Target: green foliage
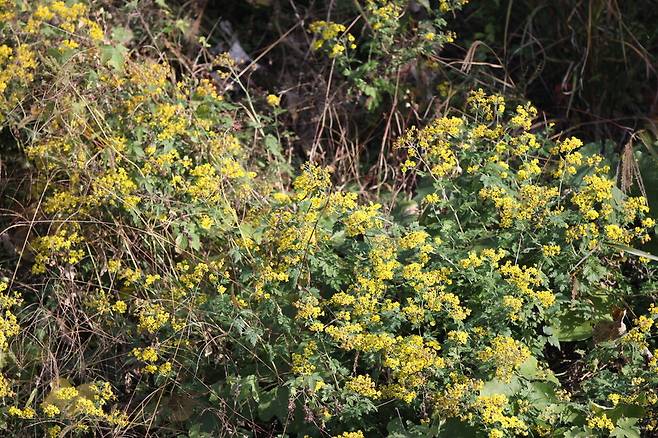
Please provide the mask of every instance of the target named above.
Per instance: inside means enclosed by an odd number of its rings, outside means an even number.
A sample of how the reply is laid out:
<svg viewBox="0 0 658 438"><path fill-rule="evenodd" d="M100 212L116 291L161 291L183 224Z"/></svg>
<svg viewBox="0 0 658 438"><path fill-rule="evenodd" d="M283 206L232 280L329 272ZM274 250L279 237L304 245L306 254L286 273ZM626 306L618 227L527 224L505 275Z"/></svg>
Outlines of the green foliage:
<svg viewBox="0 0 658 438"><path fill-rule="evenodd" d="M466 1L441 1L438 9L433 9L427 2L417 5L417 11L410 10L406 1L390 1L370 0L363 3L363 7L356 3L358 9L353 12L357 18L341 17L341 21L352 21L352 26L359 31L360 38L354 38L352 27L348 30L344 25L332 22L318 21L311 24L309 28L315 38L311 49L325 51L330 58L336 61L335 67L352 83L355 90L350 93L365 97L365 106L370 111L380 108L384 98L404 93L408 84L400 84L400 71L413 65L420 69L427 68L418 60L429 54L438 52L443 45L454 40L454 33L444 31L446 23L444 16L461 8Z"/></svg>
<svg viewBox="0 0 658 438"><path fill-rule="evenodd" d="M6 434L211 437L220 436L448 437L453 436L635 436L655 430L658 374L654 321L658 316L650 255L634 247L649 240L655 226L645 198L626 194L616 187L607 159L574 137L555 140L550 128L533 129L538 110L528 104L509 110L505 98L478 90L468 95L465 107L408 130L396 140L403 178L396 189L374 202L360 200L357 193L334 185L330 169L308 162L295 172L285 161L280 120L285 114L279 95L253 96L234 61L224 53L207 64L203 78L132 48L142 34L120 25L105 33L87 7L79 3L47 2L28 4L0 1L5 72L2 108L3 124L20 146L28 167L6 182L3 219L7 235L0 264L1 427ZM362 35L334 22L315 23L316 49L325 51L359 90L372 99L366 105L374 112L399 68L449 38L441 19L398 21L403 2L364 2ZM439 14L462 6L441 1ZM245 94L231 96L231 86Z"/></svg>

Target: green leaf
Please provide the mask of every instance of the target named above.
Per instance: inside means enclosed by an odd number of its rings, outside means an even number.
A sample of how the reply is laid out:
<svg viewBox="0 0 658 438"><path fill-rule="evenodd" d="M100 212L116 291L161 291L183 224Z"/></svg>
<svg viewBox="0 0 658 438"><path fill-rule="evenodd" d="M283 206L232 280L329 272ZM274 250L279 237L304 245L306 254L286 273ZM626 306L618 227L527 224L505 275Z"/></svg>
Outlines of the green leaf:
<svg viewBox="0 0 658 438"><path fill-rule="evenodd" d="M610 434L611 437L622 438L639 438L641 437L639 428L635 426L638 421L638 418L620 418L616 423L616 427Z"/></svg>
<svg viewBox="0 0 658 438"><path fill-rule="evenodd" d="M528 401L530 401L533 406L540 408L544 408L557 402L557 398L555 394L555 384L548 382L532 382L529 386L529 393L527 397Z"/></svg>
<svg viewBox="0 0 658 438"><path fill-rule="evenodd" d="M529 379L532 379L536 377L538 372L538 362L535 357L531 356L524 362L520 365L519 370L520 375Z"/></svg>
<svg viewBox="0 0 658 438"><path fill-rule="evenodd" d="M431 436L430 432L428 427L414 424L407 420L406 427L401 419L395 418L387 424L388 438L421 438Z"/></svg>
<svg viewBox="0 0 658 438"><path fill-rule="evenodd" d="M485 383L479 394L486 396L496 394L501 394L510 396L518 392L522 388L521 384L518 378L513 377L510 382L505 382L499 379L495 378Z"/></svg>
<svg viewBox="0 0 658 438"><path fill-rule="evenodd" d="M271 153L278 159L283 160L283 158L279 141L275 136L269 134L265 136L264 142L267 150Z"/></svg>
<svg viewBox="0 0 658 438"><path fill-rule="evenodd" d="M125 45L129 43L133 38L133 33L130 28L118 26L112 29L111 35L111 39L120 45Z"/></svg>
<svg viewBox="0 0 658 438"><path fill-rule="evenodd" d="M622 244L609 242L605 242L607 245L630 254L656 261L658 261L658 256L653 255L649 253L629 246Z"/></svg>
<svg viewBox="0 0 658 438"><path fill-rule="evenodd" d="M113 46L107 45L101 47L101 62L113 68L118 71L123 71L124 66L126 57L128 50L127 48L121 45Z"/></svg>
<svg viewBox="0 0 658 438"><path fill-rule="evenodd" d="M591 435L588 431L581 427L577 427L565 432L563 435L564 438L589 438L592 436Z"/></svg>
<svg viewBox="0 0 658 438"><path fill-rule="evenodd" d="M588 339L593 335L593 328L590 319L585 317L578 312L573 311L564 313L554 320L553 320L551 328L555 337L562 342L570 342Z"/></svg>
<svg viewBox="0 0 658 438"><path fill-rule="evenodd" d="M187 249L188 245L188 239L186 235L182 233L178 234L178 235L175 240L176 246L176 251L181 252Z"/></svg>
<svg viewBox="0 0 658 438"><path fill-rule="evenodd" d="M197 227L194 223L189 223L186 229L188 235L189 243L190 247L195 250L198 251L201 247L200 235L199 235Z"/></svg>
<svg viewBox="0 0 658 438"><path fill-rule="evenodd" d="M258 383L255 375L249 375L242 379L239 383L239 400L245 400L252 399L258 403L260 399L259 394Z"/></svg>
<svg viewBox="0 0 658 438"><path fill-rule="evenodd" d="M454 419L449 419L443 424L439 430L438 437L445 438L457 438L474 437L479 436L475 428L461 421Z"/></svg>
<svg viewBox="0 0 658 438"><path fill-rule="evenodd" d="M289 392L287 388L283 387L275 387L274 389L261 393L260 402L258 406L259 416L263 421L271 421L274 417L278 418L281 422L285 422L288 415L288 404Z"/></svg>

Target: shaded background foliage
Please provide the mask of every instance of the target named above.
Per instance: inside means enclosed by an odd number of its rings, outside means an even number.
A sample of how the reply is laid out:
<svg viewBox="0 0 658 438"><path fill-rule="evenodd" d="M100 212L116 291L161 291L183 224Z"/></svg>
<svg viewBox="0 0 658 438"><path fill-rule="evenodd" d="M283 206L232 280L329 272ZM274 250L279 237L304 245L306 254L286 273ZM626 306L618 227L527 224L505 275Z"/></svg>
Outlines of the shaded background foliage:
<svg viewBox="0 0 658 438"><path fill-rule="evenodd" d="M472 88L475 84L526 98L534 102L548 119L556 121L559 127L590 141L609 139L617 143L619 151L634 130L655 128L658 100L658 77L656 73L656 58L658 51L658 11L648 2L620 2L612 0L506 1L471 2L451 21L449 28L455 30L459 40L434 55L442 66L441 71L426 78L410 66L401 79L416 87L416 96L436 96L436 86L449 77L453 87ZM320 2L267 0L245 1L198 3L204 14L201 28L207 32L217 27L217 20L228 20L242 45L253 58L261 56L258 69L251 76L253 85L286 91L284 102L295 123L301 110L312 116L292 125L298 138L293 146L300 158L309 155L308 145L317 130L317 118L327 86L327 66L317 61L307 62L311 56L307 51L309 37L303 23L354 13L354 3L349 1ZM374 117L360 108L342 106L338 112L345 117L348 132L362 126L357 136L364 151L364 166L366 170L376 161L373 157L380 153L376 139L381 139L386 115ZM331 162L347 147L337 135L327 137L326 159ZM339 87L335 92L337 101L352 103L342 97L347 92ZM221 32L213 32L215 44L222 44ZM428 103L420 100L419 110L425 110ZM187 10L188 1L181 10ZM432 110L440 113L441 107Z"/></svg>
<svg viewBox="0 0 658 438"><path fill-rule="evenodd" d="M522 0L472 2L450 18L448 28L456 32L458 38L442 50L401 68L396 79L405 93L385 96L375 112L366 110L364 95L355 95L349 84L337 77L330 64L308 51L310 37L306 29L313 20L355 15L354 1L317 2L313 1L246 0L225 3L181 2L183 12L189 4L197 4L203 15L200 28L212 35L212 44L217 47L230 48L231 38L237 38L252 59L258 59L258 69L244 73L254 90L284 92L282 104L287 110L281 121L289 131L285 137L286 155L301 163L308 158L334 166L343 182L361 189L366 196L402 178L393 168L405 158L391 147L391 140L424 118L440 115L461 104L465 91L479 87L503 93L513 102L528 99L538 107L541 118L557 125L558 131L578 136L587 142L597 142L600 149L615 165L620 183L634 193L647 194L652 208L658 205L658 174L655 170L658 160L658 27L658 10L648 2L604 0ZM430 13L422 9L421 2L410 2L409 15L412 23ZM216 31L218 19L232 23L233 37ZM329 107L329 124L322 117ZM436 10L439 2L425 2ZM432 68L422 61L432 61ZM193 44L190 53L197 53Z"/></svg>
<svg viewBox="0 0 658 438"><path fill-rule="evenodd" d="M658 100L658 77L656 73L656 57L658 53L658 31L654 24L658 17L656 9L649 6L650 2L631 2L608 0L570 1L517 1L511 0L468 5L463 18L456 23L458 31L464 38L486 43L490 50L482 50L480 56L492 62L500 61L517 92L536 103L548 116L560 122L560 126L588 140L612 139L620 144L627 140L630 133L655 122Z"/></svg>

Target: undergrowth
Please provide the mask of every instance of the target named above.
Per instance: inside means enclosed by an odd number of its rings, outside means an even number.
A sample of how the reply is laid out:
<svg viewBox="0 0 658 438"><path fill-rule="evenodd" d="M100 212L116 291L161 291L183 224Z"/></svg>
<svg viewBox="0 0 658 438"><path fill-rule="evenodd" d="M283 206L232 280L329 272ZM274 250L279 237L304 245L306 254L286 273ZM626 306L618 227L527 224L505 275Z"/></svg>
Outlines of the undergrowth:
<svg viewBox="0 0 658 438"><path fill-rule="evenodd" d="M199 58L189 65L182 31L187 28L162 1L141 15L141 34L127 26L121 8L99 3L0 1L0 102L3 144L0 282L0 427L6 436L331 436L335 437L482 436L650 436L656 428L658 368L655 329L658 312L652 256L635 248L651 239L655 226L646 199L618 186L614 163L594 145L555 131L532 105L476 88L460 97L461 105L434 112L403 112L402 74L412 61L433 69L431 53L453 38L443 18L464 6L460 0L407 9L406 2L358 1L358 19L344 24L331 18L305 23L308 56L323 58L344 88L346 99L337 103L388 120L377 159L395 177L376 171L371 184L358 184L358 153L345 152L352 164L319 165L327 151L320 141L339 112L331 103L323 108L326 124L315 135L306 164L285 145L293 139L284 93L253 89L244 66L225 52L214 55L202 38Z"/></svg>

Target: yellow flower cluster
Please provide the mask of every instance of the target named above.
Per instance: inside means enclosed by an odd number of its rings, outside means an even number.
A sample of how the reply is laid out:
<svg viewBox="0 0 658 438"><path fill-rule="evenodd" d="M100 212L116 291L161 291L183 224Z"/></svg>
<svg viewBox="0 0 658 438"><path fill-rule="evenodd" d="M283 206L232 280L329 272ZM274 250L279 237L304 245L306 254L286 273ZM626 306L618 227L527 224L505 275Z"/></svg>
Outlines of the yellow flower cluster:
<svg viewBox="0 0 658 438"><path fill-rule="evenodd" d="M439 7L441 12L447 12L459 9L465 5L469 3L470 0L439 0Z"/></svg>
<svg viewBox="0 0 658 438"><path fill-rule="evenodd" d="M434 178L441 178L458 174L461 170L453 146L454 138L461 134L464 124L463 119L456 117L443 117L435 120L425 127L419 130L413 127L395 141L396 148L405 148L409 157L402 169L404 171L417 166L417 160L422 158L427 164Z"/></svg>
<svg viewBox="0 0 658 438"><path fill-rule="evenodd" d="M64 387L59 389L54 392L56 398L64 401L71 400L77 397L79 393L78 392L76 388L72 387Z"/></svg>
<svg viewBox="0 0 658 438"><path fill-rule="evenodd" d="M509 228L518 221L533 221L535 226L539 226L543 223L543 219L550 214L549 204L560 195L557 188L528 184L521 186L519 193L513 194L509 194L504 188L495 186L482 188L479 193L480 198L492 201L496 209L500 211L500 226L504 228Z"/></svg>
<svg viewBox="0 0 658 438"><path fill-rule="evenodd" d="M333 436L332 438L364 438L364 436L363 432L359 430L360 431L350 432L345 432L341 434Z"/></svg>
<svg viewBox="0 0 658 438"><path fill-rule="evenodd" d="M12 312L12 307L20 305L22 303L22 299L18 293L11 294L7 292L8 284L4 281L0 281L0 350L6 350L8 347L8 342L10 338L16 335L20 332L20 328L17 317ZM7 382L1 374L0 385L0 392L7 392Z"/></svg>
<svg viewBox="0 0 658 438"><path fill-rule="evenodd" d="M131 102L128 107L130 110L134 109L137 103L144 101L146 97L161 95L164 91L169 77L171 73L171 67L167 64L160 63L150 60L143 63L130 63L127 67L127 74L129 83L133 85L136 89L137 93L135 93L136 100Z"/></svg>
<svg viewBox="0 0 658 438"><path fill-rule="evenodd" d="M156 350L151 347L142 349L138 348L133 349L132 355L138 359L145 362L156 362L158 359L158 355Z"/></svg>
<svg viewBox="0 0 658 438"><path fill-rule="evenodd" d="M503 298L502 303L505 308L508 309L508 318L513 322L519 320L519 313L523 306L523 301L516 297L509 295L505 295Z"/></svg>
<svg viewBox="0 0 658 438"><path fill-rule="evenodd" d="M275 108L279 106L280 104L280 99L282 99L278 96L273 94L269 94L266 98L266 101L268 105Z"/></svg>
<svg viewBox="0 0 658 438"><path fill-rule="evenodd" d="M222 268L223 264L221 261L212 261L208 263L201 262L197 263L193 269L188 262L184 261L176 264L176 270L180 273L179 281L187 290L193 290L199 286L204 279L212 280L217 280L218 277L217 272ZM173 295L176 297L185 295L185 292L181 292Z"/></svg>
<svg viewBox="0 0 658 438"><path fill-rule="evenodd" d="M319 301L315 296L309 295L304 298L297 301L293 304L297 309L296 318L304 320L307 319L316 319L320 316L324 314L322 310L318 305Z"/></svg>
<svg viewBox="0 0 658 438"><path fill-rule="evenodd" d="M43 404L41 408L43 412L46 417L51 418L55 417L61 413L61 411L56 405L47 403Z"/></svg>
<svg viewBox="0 0 658 438"><path fill-rule="evenodd" d="M74 388L66 379L61 379L56 386L41 405L41 409L46 417L50 418L58 416L67 417L77 417L81 419L97 419L119 427L124 427L128 425L126 413L114 410L108 413L102 409L109 401L117 399L109 382L87 383ZM85 424L81 422L79 426L86 428Z"/></svg>
<svg viewBox="0 0 658 438"><path fill-rule="evenodd" d="M78 48L80 44L77 40L85 30L93 42L103 39L103 32L99 24L85 17L88 8L84 3L56 1L48 4L40 4L35 2L21 6L21 13L28 12L23 21L18 22L20 27L16 30L28 35L36 33L43 29L52 32L51 28L60 28L60 36L66 35L66 38L60 38L58 48L62 51ZM37 65L35 55L25 46L21 45L12 49L4 45L0 45L0 108L3 114L17 104L22 98L26 85L33 81ZM0 5L0 22L4 22L13 18L18 10L14 2L3 0ZM57 40L49 40L49 44L58 44ZM48 32L48 37L53 38L52 34ZM3 65L8 59L9 65ZM48 23L47 27L43 24Z"/></svg>
<svg viewBox="0 0 658 438"><path fill-rule="evenodd" d="M485 121L493 121L497 117L501 116L505 112L506 104L503 96L497 95L487 95L482 88L471 92L467 99L467 104L470 108L472 112L478 116L482 116Z"/></svg>
<svg viewBox="0 0 658 438"><path fill-rule="evenodd" d="M522 294L529 295L533 294L532 288L539 286L542 284L541 272L535 267L520 266L513 264L509 261L508 261L499 268L500 273L512 284L517 287Z"/></svg>
<svg viewBox="0 0 658 438"><path fill-rule="evenodd" d="M171 320L171 315L166 311L162 305L146 301L140 302L140 304L137 316L138 316L138 328L152 334L156 332L166 325Z"/></svg>
<svg viewBox="0 0 658 438"><path fill-rule="evenodd" d="M40 274L45 273L48 266L59 261L71 264L76 264L84 257L84 250L77 248L77 245L81 243L84 239L75 231L71 232L62 226L55 234L37 238L32 245L35 252L35 260L31 270L35 274Z"/></svg>
<svg viewBox="0 0 658 438"><path fill-rule="evenodd" d="M16 6L14 0L0 0L0 21L8 21L16 16Z"/></svg>
<svg viewBox="0 0 658 438"><path fill-rule="evenodd" d="M495 268L499 267L499 261L507 254L503 249L495 250L489 248L481 251L480 255L473 251L469 252L468 257L458 261L459 265L464 269L477 268L483 265L487 262L487 266Z"/></svg>
<svg viewBox="0 0 658 438"><path fill-rule="evenodd" d="M536 267L518 266L508 261L498 269L499 271L506 280L517 288L521 295L530 298L534 298L544 308L550 307L555 301L555 297L553 293L547 290L537 291L533 289L542 285L542 274ZM518 300L510 297L508 300L510 309L515 309L515 312L518 312Z"/></svg>
<svg viewBox="0 0 658 438"><path fill-rule="evenodd" d="M381 228L382 226L382 221L379 217L381 204L371 204L367 206L362 206L353 211L344 221L346 234L351 237L365 234L371 230Z"/></svg>
<svg viewBox="0 0 658 438"><path fill-rule="evenodd" d="M625 220L628 222L634 222L638 216L643 215L649 213L650 210L645 197L642 196L638 197L629 197L625 199L624 206ZM650 228L655 226L655 221L650 218L645 218L642 223L644 227Z"/></svg>
<svg viewBox="0 0 658 438"><path fill-rule="evenodd" d="M429 233L416 229L396 238L378 234L368 238L370 249L364 268L357 270L356 281L347 291L334 294L327 302L336 316L337 321L326 326L318 322L311 324L331 337L341 349L368 352L382 352L392 371L393 380L381 389L382 395L400 398L408 402L416 397L416 387L421 387L427 368L443 366L443 360L436 355L438 344L432 343L426 344L422 337L397 337L377 327L383 318L392 313L405 316L412 324L421 324L427 311L444 311L458 322L468 316L468 310L461 307L457 295L443 292L443 288L450 283L448 276L451 268L444 268L423 272L423 268L440 239L429 241ZM401 275L419 295L407 299L407 303L402 309L399 302L382 297L387 290L387 282L396 280ZM409 263L404 266L397 260L398 250L411 251ZM315 313L319 312L320 304L316 309L309 308Z"/></svg>
<svg viewBox="0 0 658 438"><path fill-rule="evenodd" d="M35 418L36 414L35 410L31 407L19 408L15 406L10 406L7 410L7 414L10 416L19 418L24 419L31 419Z"/></svg>
<svg viewBox="0 0 658 438"><path fill-rule="evenodd" d="M61 18L65 22L71 23L81 17L86 12L87 8L83 3L73 3L68 5L63 1L58 1L53 2L50 6L51 11ZM73 32L74 28L68 27L64 28L70 32ZM42 7L47 9L47 6Z"/></svg>
<svg viewBox="0 0 658 438"><path fill-rule="evenodd" d="M572 197L572 201L586 218L590 220L594 220L598 218L605 218L613 212L612 204L610 202L613 198L612 190L614 186L614 181L606 177L598 175L587 175L584 179L585 185Z"/></svg>
<svg viewBox="0 0 658 438"><path fill-rule="evenodd" d="M64 214L66 215L72 213L78 209L79 212L85 212L85 205L89 201L83 196L79 196L74 194L69 191L62 191L55 193L44 202L44 212L51 214Z"/></svg>
<svg viewBox="0 0 658 438"><path fill-rule="evenodd" d="M295 192L295 198L298 200L302 200L317 193L328 189L331 185L330 175L327 169L309 163L304 168L301 174L294 180L293 185Z"/></svg>
<svg viewBox="0 0 658 438"><path fill-rule="evenodd" d="M117 201L123 206L128 209L134 208L140 201L140 197L134 194L137 190L137 185L128 174L124 168L120 168L110 171L99 177L93 182L94 192L93 202L99 203L106 202L113 206L117 206Z"/></svg>
<svg viewBox="0 0 658 438"><path fill-rule="evenodd" d="M371 25L373 30L380 31L384 28L397 28L399 24L398 20L403 10L403 4L397 0L367 0L366 5L366 9L371 19Z"/></svg>
<svg viewBox="0 0 658 438"><path fill-rule="evenodd" d="M528 427L525 423L517 417L505 415L505 411L508 407L508 398L502 394L495 394L491 395L481 395L477 397L474 406L480 413L482 422L487 426L494 427L505 430L508 430L515 435L526 435Z"/></svg>
<svg viewBox="0 0 658 438"><path fill-rule="evenodd" d="M118 300L112 305L110 301L105 291L106 290L97 290L87 298L87 302L89 306L97 311L99 315L105 315L110 313L115 312L119 314L123 314L127 309L127 305L123 300Z"/></svg>
<svg viewBox="0 0 658 438"><path fill-rule="evenodd" d="M332 22L322 21L314 21L309 27L310 32L316 35L316 39L311 46L312 50L318 50L324 47L328 50L330 58L334 58L343 54L348 46L352 49L356 49L355 39L353 35L346 32L346 28L344 25Z"/></svg>
<svg viewBox="0 0 658 438"><path fill-rule="evenodd" d="M187 191L194 201L204 201L210 203L218 203L222 198L222 182L221 177L217 175L217 171L215 167L209 163L205 163L192 169L190 173L193 178L194 176L194 181L187 189Z"/></svg>
<svg viewBox="0 0 658 438"><path fill-rule="evenodd" d="M448 339L461 345L466 345L469 339L469 335L468 332L459 330L452 330L447 333L447 337Z"/></svg>
<svg viewBox="0 0 658 438"><path fill-rule="evenodd" d="M587 427L592 430L603 430L612 431L615 427L613 422L604 412L602 414L590 417L587 421Z"/></svg>
<svg viewBox="0 0 658 438"><path fill-rule="evenodd" d="M255 172L245 170L241 163L236 160L232 158L222 158L219 163L219 173L231 180L243 178L247 178L252 179L256 176Z"/></svg>
<svg viewBox="0 0 658 438"><path fill-rule="evenodd" d="M292 372L299 375L306 375L310 374L314 372L316 368L311 362L311 359L317 350L317 344L311 340L304 348L302 353L292 353Z"/></svg>
<svg viewBox="0 0 658 438"><path fill-rule="evenodd" d="M159 365L155 365L159 358L156 348L151 347L147 347L145 348L134 348L132 351L132 355L140 361L147 363L147 365L142 368L142 372L149 374L153 374L157 373L161 375L166 375L170 374L172 367L171 362L165 362Z"/></svg>
<svg viewBox="0 0 658 438"><path fill-rule="evenodd" d="M340 33L345 32L346 29L344 25L336 23L323 21L315 21L309 26L309 30L313 33L320 34L321 38L319 41L325 41L333 39L337 37ZM321 43L313 48L317 49L321 47L322 43Z"/></svg>
<svg viewBox="0 0 658 438"><path fill-rule="evenodd" d="M575 137L567 138L549 151L554 155L560 155L558 166L553 173L556 178L560 178L569 175L574 175L577 173L577 169L585 163L583 156L578 150L583 144L581 140ZM602 159L603 158L595 155L587 159L587 164L591 166L599 164Z"/></svg>
<svg viewBox="0 0 658 438"><path fill-rule="evenodd" d="M640 331L644 333L648 333L651 329L654 323L654 320L645 316L646 315L640 315L634 322Z"/></svg>
<svg viewBox="0 0 658 438"><path fill-rule="evenodd" d="M517 179L520 181L524 181L538 176L541 174L542 170L539 165L539 159L532 159L521 166L517 173Z"/></svg>
<svg viewBox="0 0 658 438"><path fill-rule="evenodd" d="M0 398L2 398L9 397L14 395L13 391L11 389L11 384L9 380L2 374L0 374Z"/></svg>
<svg viewBox="0 0 658 438"><path fill-rule="evenodd" d="M214 100L219 101L223 100L223 97L218 94L217 88L210 79L206 78L202 78L199 82L195 90L195 95L201 98L208 97Z"/></svg>
<svg viewBox="0 0 658 438"><path fill-rule="evenodd" d="M484 361L491 361L492 365L496 368L496 377L505 381L509 381L514 373L520 366L524 362L530 357L530 352L527 347L520 342L508 336L496 336L491 342L491 346L487 347L479 353L480 359Z"/></svg>
<svg viewBox="0 0 658 438"><path fill-rule="evenodd" d="M560 254L561 252L561 247L558 245L543 245L541 249L544 256L549 257L554 257Z"/></svg>
<svg viewBox="0 0 658 438"><path fill-rule="evenodd" d="M184 115L184 110L181 104L175 104L163 103L156 108L151 122L152 126L160 130L160 131L157 137L159 141L165 142L171 140L176 136L181 135L185 133L188 125L187 121Z"/></svg>
<svg viewBox="0 0 658 438"><path fill-rule="evenodd" d="M409 250L418 248L425 249L429 252L432 252L433 248L431 244L427 246L425 244L429 238L429 234L425 231L421 230L413 231L408 233L399 240L399 247L403 250ZM440 244L440 238L439 241L434 243Z"/></svg>
<svg viewBox="0 0 658 438"><path fill-rule="evenodd" d="M13 48L3 43L0 48L0 122L4 121L5 114L17 104L18 104L23 97L25 91L25 87L31 83L34 79L35 71L37 67L36 54L26 45L20 44ZM3 14L0 10L0 16Z"/></svg>
<svg viewBox="0 0 658 438"><path fill-rule="evenodd" d="M434 407L437 413L448 418L461 418L466 419L466 413L470 410L472 396L478 392L483 388L484 382L468 378L455 372L450 372L450 378L451 382L446 386L442 393L436 396L434 402Z"/></svg>
<svg viewBox="0 0 658 438"><path fill-rule="evenodd" d="M386 350L383 364L390 368L396 382L383 388L382 393L387 396L398 398L409 403L417 397L417 391L426 380L425 373L432 369L445 367L445 361L437 354L441 347L434 341L427 341L417 335L405 337L397 337L393 346Z"/></svg>
<svg viewBox="0 0 658 438"><path fill-rule="evenodd" d="M648 212L647 200L643 197L628 197L621 201L625 221L630 224L643 217L640 224L632 228L616 221L615 206L616 202L613 193L614 181L602 175L595 174L584 176L584 186L571 198L572 202L578 209L587 222L571 226L567 231L567 241L572 242L587 236L591 239L589 244L590 248L595 247L602 232L607 240L618 243L629 244L635 237L644 243L650 239L647 231L655 226L655 221L650 218L643 218ZM596 171L602 173L608 169L600 169ZM601 221L609 222L601 225Z"/></svg>
<svg viewBox="0 0 658 438"><path fill-rule="evenodd" d="M381 397L381 391L377 390L375 383L369 376L365 375L359 375L352 378L347 382L346 387L349 390L369 398L373 399L377 399Z"/></svg>
<svg viewBox="0 0 658 438"><path fill-rule="evenodd" d="M362 282L363 289L373 293L382 290L383 280L393 280L396 271L400 264L396 259L397 253L394 240L382 235L372 237L372 247L368 255L369 260L372 268L371 273L375 283L366 282L365 278ZM404 246L400 244L400 247L404 248Z"/></svg>
<svg viewBox="0 0 658 438"><path fill-rule="evenodd" d="M443 310L455 322L460 322L465 320L470 314L471 310L462 306L459 297L452 293L429 291L422 294L422 298L427 302L427 308L435 312Z"/></svg>
<svg viewBox="0 0 658 438"><path fill-rule="evenodd" d="M517 106L516 113L510 120L511 127L520 128L527 131L531 129L532 121L537 117L537 109L530 105L529 103L524 106Z"/></svg>

